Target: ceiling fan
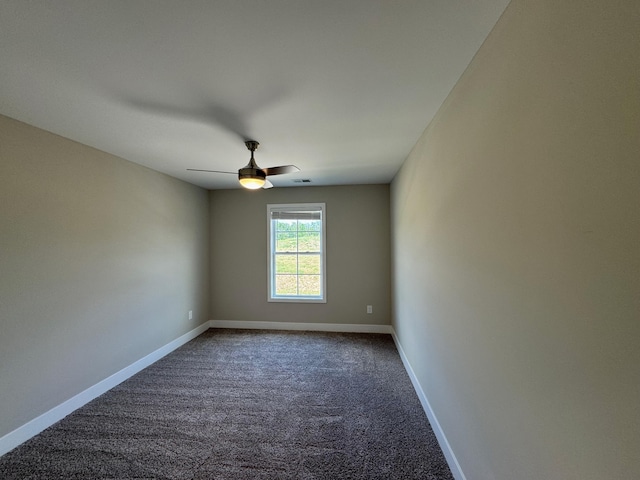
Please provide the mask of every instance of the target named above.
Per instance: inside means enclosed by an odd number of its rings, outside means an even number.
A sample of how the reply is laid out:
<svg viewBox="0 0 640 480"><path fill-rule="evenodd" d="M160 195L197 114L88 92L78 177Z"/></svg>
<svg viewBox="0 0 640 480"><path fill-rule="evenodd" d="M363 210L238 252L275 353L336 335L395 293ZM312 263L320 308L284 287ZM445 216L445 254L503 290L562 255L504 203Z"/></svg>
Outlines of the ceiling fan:
<svg viewBox="0 0 640 480"><path fill-rule="evenodd" d="M293 173L301 170L297 166L291 165L280 166L265 168L260 168L256 163L254 157L254 151L259 147L259 142L253 140L249 140L244 143L251 152L251 157L249 163L238 171L237 173L240 184L247 189L271 188L274 186L265 178L268 176ZM195 169L190 168L186 170L193 171L232 174L236 174L236 172L219 171Z"/></svg>

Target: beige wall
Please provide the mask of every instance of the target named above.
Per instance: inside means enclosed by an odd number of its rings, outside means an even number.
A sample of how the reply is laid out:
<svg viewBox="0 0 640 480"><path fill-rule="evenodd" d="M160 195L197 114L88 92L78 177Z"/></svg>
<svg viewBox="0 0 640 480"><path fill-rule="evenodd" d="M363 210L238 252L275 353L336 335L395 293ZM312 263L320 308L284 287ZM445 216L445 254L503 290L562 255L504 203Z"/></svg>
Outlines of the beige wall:
<svg viewBox="0 0 640 480"><path fill-rule="evenodd" d="M514 0L414 149L392 185L394 327L467 479L487 479L640 479L640 4L635 0L599 2L540 0Z"/></svg>
<svg viewBox="0 0 640 480"><path fill-rule="evenodd" d="M390 274L389 185L354 186L284 188L254 191L238 190L220 190L210 192L211 206L211 312L213 320L238 320L284 322L304 322L366 324L390 324ZM327 266L327 304L273 303L267 302L267 203L301 203L306 202L326 202L327 242L326 258ZM366 314L367 304L373 305L373 314Z"/></svg>
<svg viewBox="0 0 640 480"><path fill-rule="evenodd" d="M208 320L209 233L208 192L113 156L13 120L0 115L0 437L173 340ZM194 320L188 321L188 310L194 310Z"/></svg>

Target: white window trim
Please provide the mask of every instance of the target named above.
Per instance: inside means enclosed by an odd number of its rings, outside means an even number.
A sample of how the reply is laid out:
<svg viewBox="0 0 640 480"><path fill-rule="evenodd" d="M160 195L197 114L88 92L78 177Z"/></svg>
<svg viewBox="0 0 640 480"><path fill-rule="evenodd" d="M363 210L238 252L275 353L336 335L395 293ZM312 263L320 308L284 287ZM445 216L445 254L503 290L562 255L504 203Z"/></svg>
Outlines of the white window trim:
<svg viewBox="0 0 640 480"><path fill-rule="evenodd" d="M267 301L279 303L327 303L326 276L326 203L297 203L295 204L267 204L267 242L268 284ZM281 296L277 297L273 296L273 272L274 266L273 243L273 237L271 215L272 210L284 209L285 208L304 208L320 210L322 218L321 247L321 280L322 298L314 297L295 296L287 297Z"/></svg>

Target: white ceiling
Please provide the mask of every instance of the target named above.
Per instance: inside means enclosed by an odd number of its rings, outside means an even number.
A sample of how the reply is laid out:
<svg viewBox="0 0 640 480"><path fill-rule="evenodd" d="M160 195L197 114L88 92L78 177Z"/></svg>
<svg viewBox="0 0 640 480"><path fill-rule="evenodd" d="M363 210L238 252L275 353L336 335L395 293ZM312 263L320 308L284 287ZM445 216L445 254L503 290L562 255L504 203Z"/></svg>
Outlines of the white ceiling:
<svg viewBox="0 0 640 480"><path fill-rule="evenodd" d="M302 171L295 174L269 177L275 186L294 186L293 179L310 179L313 185L389 183L505 8L509 0L205 0L199 1L113 0L1 0L0 5L0 113L209 189L239 187L234 175L188 172L186 168L237 171L250 158L242 137L260 141L255 160L263 167L295 163Z"/></svg>

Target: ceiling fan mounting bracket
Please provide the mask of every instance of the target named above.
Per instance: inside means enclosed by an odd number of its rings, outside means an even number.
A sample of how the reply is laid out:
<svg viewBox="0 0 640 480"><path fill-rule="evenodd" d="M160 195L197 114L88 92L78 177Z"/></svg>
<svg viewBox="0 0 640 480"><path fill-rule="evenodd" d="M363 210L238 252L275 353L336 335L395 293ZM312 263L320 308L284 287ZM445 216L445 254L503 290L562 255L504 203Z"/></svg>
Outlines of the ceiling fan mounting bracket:
<svg viewBox="0 0 640 480"><path fill-rule="evenodd" d="M248 149L252 152L253 152L258 148L259 144L259 142L252 140L247 140L249 141L245 141L245 144Z"/></svg>

